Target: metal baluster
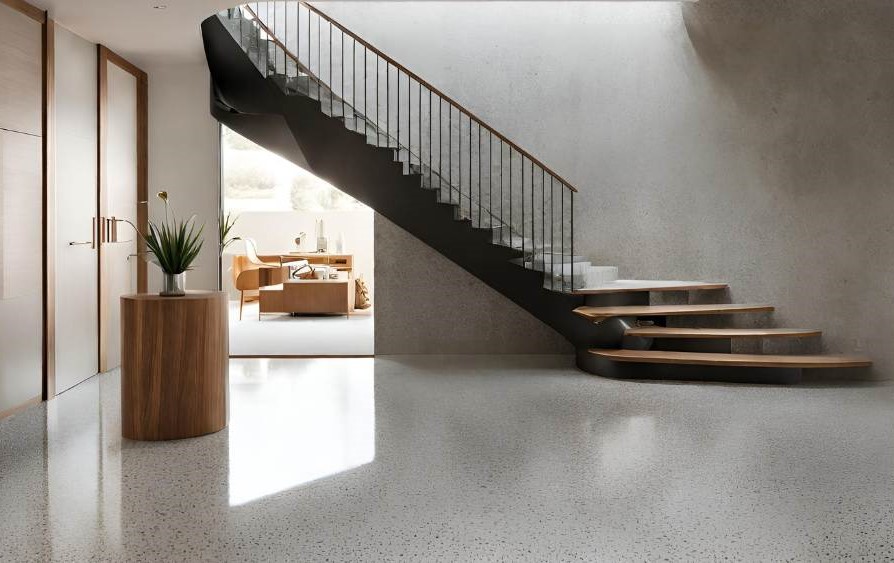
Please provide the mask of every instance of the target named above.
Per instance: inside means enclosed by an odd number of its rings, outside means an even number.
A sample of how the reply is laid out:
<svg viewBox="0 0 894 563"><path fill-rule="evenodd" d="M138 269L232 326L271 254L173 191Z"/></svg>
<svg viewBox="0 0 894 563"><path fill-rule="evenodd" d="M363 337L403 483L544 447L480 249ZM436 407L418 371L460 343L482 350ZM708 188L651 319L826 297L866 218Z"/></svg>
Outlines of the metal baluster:
<svg viewBox="0 0 894 563"><path fill-rule="evenodd" d="M390 96L389 92L390 88L390 77L389 64L386 60L386 127L386 140L387 146L391 146L390 139Z"/></svg>
<svg viewBox="0 0 894 563"><path fill-rule="evenodd" d="M432 104L433 94L431 90L429 90L429 102L428 106L429 120L429 177L430 181L428 186L433 188L433 133L431 116L432 118Z"/></svg>
<svg viewBox="0 0 894 563"><path fill-rule="evenodd" d="M551 174L550 208L551 216L551 227L550 250L553 256L551 263L551 289L555 290L555 268L554 259L555 255L554 240L555 223L554 202L553 198L554 194L554 179Z"/></svg>
<svg viewBox="0 0 894 563"><path fill-rule="evenodd" d="M536 239L534 230L535 226L535 222L534 191L534 165L533 161L529 161L531 162L531 204L530 209L532 217L532 254L536 255Z"/></svg>
<svg viewBox="0 0 894 563"><path fill-rule="evenodd" d="M332 24L330 20L329 25L328 39L329 45L329 68L328 79L329 83L328 88L329 92L330 110L329 115L332 116L333 112L333 94L334 92L333 87L332 68L333 64L332 55Z"/></svg>
<svg viewBox="0 0 894 563"><path fill-rule="evenodd" d="M432 94L430 89L428 92L428 187L430 188L434 187L434 180L432 176L432 157L432 153L435 147L435 133L431 126L431 104Z"/></svg>
<svg viewBox="0 0 894 563"><path fill-rule="evenodd" d="M512 145L509 148L509 234L509 240L512 241L512 232L513 228L512 221L512 204L513 200L512 195ZM524 240L521 241L524 243Z"/></svg>
<svg viewBox="0 0 894 563"><path fill-rule="evenodd" d="M452 104L448 102L448 181L450 193L450 200L453 201L453 193L454 189L452 181Z"/></svg>
<svg viewBox="0 0 894 563"><path fill-rule="evenodd" d="M472 123L471 116L468 116L469 122L469 144L469 151L468 168L469 172L468 176L469 180L469 216L471 221L472 215Z"/></svg>
<svg viewBox="0 0 894 563"><path fill-rule="evenodd" d="M564 226L564 187L560 181L560 198L561 214L560 212L561 220L561 261L562 259L560 272L561 280L561 289L564 293L564 287L565 283L564 276L564 241L565 243L564 234L565 233Z"/></svg>
<svg viewBox="0 0 894 563"><path fill-rule="evenodd" d="M574 192L570 190L570 214L571 258L571 292L574 291L575 274L574 269Z"/></svg>
<svg viewBox="0 0 894 563"><path fill-rule="evenodd" d="M542 167L540 170L540 239L543 244L544 256L547 250L546 243L546 172ZM546 263L543 266L543 271L546 272ZM552 253L552 249L548 250Z"/></svg>
<svg viewBox="0 0 894 563"><path fill-rule="evenodd" d="M477 152L478 160L478 193L479 197L478 206L479 212L478 227L481 228L482 224L482 192L481 194L482 186L482 180L481 182L482 170L481 147L482 146L481 131L481 125L479 121L478 126L478 154Z"/></svg>
<svg viewBox="0 0 894 563"><path fill-rule="evenodd" d="M379 108L379 102L378 98L379 92L379 58L377 54L376 57L376 111L376 117L375 121L376 131L376 144L380 145Z"/></svg>
<svg viewBox="0 0 894 563"><path fill-rule="evenodd" d="M418 90L417 99L418 97L418 159L420 170L420 174L422 174L422 157L423 153L422 134L422 123L421 102L422 104L421 89L422 87L421 82L417 82Z"/></svg>
<svg viewBox="0 0 894 563"><path fill-rule="evenodd" d="M341 64L341 90L342 112L342 118L346 119L345 103L344 90L344 76L345 78L344 69L345 65L344 52L344 33L345 32L341 31L341 50L340 54Z"/></svg>
<svg viewBox="0 0 894 563"><path fill-rule="evenodd" d="M499 147L500 153L500 211L501 233L501 240L503 236L503 229L505 226L503 211L503 198L504 200L503 191L503 142L501 138ZM510 242L511 240L511 224L510 226Z"/></svg>
<svg viewBox="0 0 894 563"><path fill-rule="evenodd" d="M367 99L368 95L367 76L367 48L364 44L364 113L364 138L366 138L368 126L368 120Z"/></svg>
<svg viewBox="0 0 894 563"><path fill-rule="evenodd" d="M407 119L407 126L406 130L407 138L407 149L408 169L412 162L412 109L411 76L407 73L407 109L406 113Z"/></svg>
<svg viewBox="0 0 894 563"><path fill-rule="evenodd" d="M298 74L303 64L301 61L301 34L302 30L301 21L301 6L299 2L296 6L296 21L295 25L296 43L296 49L295 53L296 61L296 77Z"/></svg>
<svg viewBox="0 0 894 563"><path fill-rule="evenodd" d="M492 141L493 136L492 132L488 129L489 149L489 172L488 176L489 182L489 200L488 205L491 227L493 227L493 218L495 209L494 208L492 200L493 187L492 184L493 174ZM493 237L493 230L491 230L491 234Z"/></svg>
<svg viewBox="0 0 894 563"><path fill-rule="evenodd" d="M311 12L308 8L307 36L307 57L308 63L307 67L309 71L311 68L312 51L311 36ZM311 79L309 76L308 81L308 92L310 95L310 86Z"/></svg>
<svg viewBox="0 0 894 563"><path fill-rule="evenodd" d="M321 104L321 111L322 109L322 102L323 104L321 88L323 87L322 72L322 63L321 46L322 42L321 35L321 17L318 13L317 17L318 19L318 62L317 75L319 79L318 88L318 97Z"/></svg>

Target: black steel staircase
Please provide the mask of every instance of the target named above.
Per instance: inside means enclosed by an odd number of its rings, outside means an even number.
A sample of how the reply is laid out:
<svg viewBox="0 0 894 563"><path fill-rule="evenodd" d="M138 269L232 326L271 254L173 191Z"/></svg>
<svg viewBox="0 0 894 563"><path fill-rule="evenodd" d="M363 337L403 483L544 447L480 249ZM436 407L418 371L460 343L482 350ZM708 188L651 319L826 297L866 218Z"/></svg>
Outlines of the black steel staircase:
<svg viewBox="0 0 894 563"><path fill-rule="evenodd" d="M675 314L651 307L650 294L667 291L683 294L723 290L726 284L690 282L617 282L616 268L594 265L574 252L574 187L554 171L419 76L305 2L277 1L245 4L207 19L201 26L212 80L212 113L219 121L255 142L305 167L396 223L558 331L578 349L578 366L590 372L619 377L654 377L759 381L797 381L804 367L858 367L866 361L809 362L752 359L711 364L699 352L735 355L731 343L745 333L690 331L686 339L674 339L674 331L643 331L642 327L665 327ZM695 360L673 352L675 345L696 354ZM653 348L672 352L657 355ZM767 332L759 338L783 334Z"/></svg>

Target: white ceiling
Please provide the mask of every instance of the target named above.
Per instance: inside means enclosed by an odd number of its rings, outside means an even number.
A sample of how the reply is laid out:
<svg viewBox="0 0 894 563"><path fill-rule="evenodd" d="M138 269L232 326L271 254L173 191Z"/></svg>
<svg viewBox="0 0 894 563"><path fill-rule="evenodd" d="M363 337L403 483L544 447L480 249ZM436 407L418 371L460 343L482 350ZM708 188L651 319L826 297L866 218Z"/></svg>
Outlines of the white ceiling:
<svg viewBox="0 0 894 563"><path fill-rule="evenodd" d="M200 24L207 17L239 3L239 0L29 0L34 4L49 11L50 17L60 24L84 38L97 43L101 43L139 66L151 66L158 63L171 63L200 62L204 60L201 38ZM167 5L166 9L153 9L154 5Z"/></svg>

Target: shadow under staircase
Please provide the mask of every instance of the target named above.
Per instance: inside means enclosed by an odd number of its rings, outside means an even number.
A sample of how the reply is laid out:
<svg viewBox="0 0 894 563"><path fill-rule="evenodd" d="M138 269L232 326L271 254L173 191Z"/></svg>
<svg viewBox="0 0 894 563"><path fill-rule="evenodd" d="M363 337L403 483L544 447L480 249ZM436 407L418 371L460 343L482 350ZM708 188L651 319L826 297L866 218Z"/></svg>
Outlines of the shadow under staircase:
<svg viewBox="0 0 894 563"><path fill-rule="evenodd" d="M258 144L306 168L383 215L519 305L567 338L575 346L580 369L608 377L647 379L683 379L760 382L798 382L804 369L829 368L848 369L869 367L866 358L804 354L803 349L818 348L819 330L760 328L755 322L740 328L733 317L747 316L764 322L772 306L722 304L729 286L716 282L619 280L617 267L597 265L574 252L575 189L568 181L422 78L413 73L310 4L292 1L246 3L206 19L201 26L212 83L211 111L216 119Z"/></svg>

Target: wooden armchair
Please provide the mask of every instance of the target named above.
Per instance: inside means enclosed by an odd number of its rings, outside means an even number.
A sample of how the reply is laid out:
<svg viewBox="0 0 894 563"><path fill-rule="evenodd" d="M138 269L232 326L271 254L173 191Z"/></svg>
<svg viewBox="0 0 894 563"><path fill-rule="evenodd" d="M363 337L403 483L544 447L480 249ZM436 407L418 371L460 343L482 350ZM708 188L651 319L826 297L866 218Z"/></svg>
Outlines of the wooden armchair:
<svg viewBox="0 0 894 563"><path fill-rule="evenodd" d="M245 291L256 291L264 287L268 287L282 284L288 277L288 267L284 266L282 260L278 258L273 262L263 260L258 256L256 242L250 238L244 238L246 254L233 256L233 265L232 270L234 287L240 291L240 310L239 317L242 321L244 303L246 299Z"/></svg>

